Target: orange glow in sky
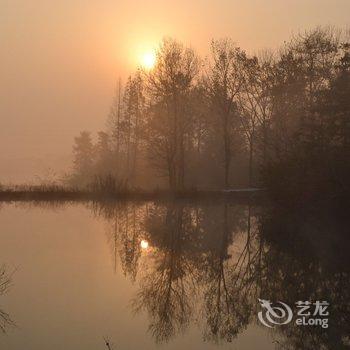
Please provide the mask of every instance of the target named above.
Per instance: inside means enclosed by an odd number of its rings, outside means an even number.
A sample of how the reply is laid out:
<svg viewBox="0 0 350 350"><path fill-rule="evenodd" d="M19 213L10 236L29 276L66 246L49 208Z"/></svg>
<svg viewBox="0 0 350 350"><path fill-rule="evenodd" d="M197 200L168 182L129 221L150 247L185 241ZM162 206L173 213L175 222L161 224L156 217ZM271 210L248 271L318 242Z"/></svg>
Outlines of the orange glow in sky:
<svg viewBox="0 0 350 350"><path fill-rule="evenodd" d="M49 164L59 171L65 169L70 159L72 141L81 130L96 131L103 130L115 92L116 83L120 77L123 83L140 66L146 70L152 69L156 61L154 55L163 37L171 37L192 48L203 58L210 54L210 39L231 38L241 48L253 53L270 48L275 49L294 34L324 24L341 28L349 26L350 0L264 0L252 0L242 1L228 0L210 1L200 0L191 2L183 0L150 0L146 3L140 0L101 0L79 1L63 0L56 2L45 0L13 0L1 2L0 25L0 149L7 151L0 152L0 182L27 182L38 174L37 164Z"/></svg>
<svg viewBox="0 0 350 350"><path fill-rule="evenodd" d="M156 62L156 56L155 52L151 51L144 53L141 58L141 64L143 68L148 69L152 69L154 66Z"/></svg>

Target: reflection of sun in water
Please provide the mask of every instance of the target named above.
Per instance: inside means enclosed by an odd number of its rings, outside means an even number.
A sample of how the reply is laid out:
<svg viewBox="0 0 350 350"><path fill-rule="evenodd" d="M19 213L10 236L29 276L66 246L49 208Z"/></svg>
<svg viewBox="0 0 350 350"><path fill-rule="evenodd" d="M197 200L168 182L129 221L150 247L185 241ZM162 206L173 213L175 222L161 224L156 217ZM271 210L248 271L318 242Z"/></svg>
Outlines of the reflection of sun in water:
<svg viewBox="0 0 350 350"><path fill-rule="evenodd" d="M149 245L148 241L144 240L141 240L140 245L142 249L146 249L150 246Z"/></svg>
<svg viewBox="0 0 350 350"><path fill-rule="evenodd" d="M154 66L156 62L156 56L155 52L149 51L150 52L145 52L141 57L141 65L146 69L152 69Z"/></svg>

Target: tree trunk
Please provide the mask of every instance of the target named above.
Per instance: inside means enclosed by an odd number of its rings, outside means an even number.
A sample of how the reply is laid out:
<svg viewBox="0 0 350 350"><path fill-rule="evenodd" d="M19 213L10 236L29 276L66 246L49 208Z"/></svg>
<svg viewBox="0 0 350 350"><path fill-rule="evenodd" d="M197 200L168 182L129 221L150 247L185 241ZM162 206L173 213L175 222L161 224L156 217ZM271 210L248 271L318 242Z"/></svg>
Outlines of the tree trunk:
<svg viewBox="0 0 350 350"><path fill-rule="evenodd" d="M226 115L224 118L224 131L223 129L224 135L224 171L225 173L224 178L225 184L224 182L225 188L226 189L230 188L229 187L230 164L231 158L230 145L230 141L228 129L228 118Z"/></svg>
<svg viewBox="0 0 350 350"><path fill-rule="evenodd" d="M253 177L253 137L252 134L250 139L249 146L249 187L252 187Z"/></svg>

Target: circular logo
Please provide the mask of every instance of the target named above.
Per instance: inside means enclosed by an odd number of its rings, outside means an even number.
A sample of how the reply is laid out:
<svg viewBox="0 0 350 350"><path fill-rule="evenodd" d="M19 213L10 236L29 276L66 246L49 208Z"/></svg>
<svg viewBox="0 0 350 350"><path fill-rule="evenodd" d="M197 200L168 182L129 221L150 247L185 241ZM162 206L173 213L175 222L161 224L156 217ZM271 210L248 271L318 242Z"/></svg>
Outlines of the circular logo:
<svg viewBox="0 0 350 350"><path fill-rule="evenodd" d="M282 302L278 301L279 306L273 306L270 300L258 299L263 309L263 311L258 312L258 317L261 323L267 327L272 328L276 325L281 325L288 324L292 319L293 313L290 307L286 304Z"/></svg>

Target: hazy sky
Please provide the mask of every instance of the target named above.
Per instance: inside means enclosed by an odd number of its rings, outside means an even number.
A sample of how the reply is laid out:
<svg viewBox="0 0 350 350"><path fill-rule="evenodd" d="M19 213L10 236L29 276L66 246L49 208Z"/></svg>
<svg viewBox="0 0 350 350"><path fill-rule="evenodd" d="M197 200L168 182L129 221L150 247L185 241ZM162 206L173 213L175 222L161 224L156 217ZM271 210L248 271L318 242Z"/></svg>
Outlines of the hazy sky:
<svg viewBox="0 0 350 350"><path fill-rule="evenodd" d="M207 52L210 39L231 36L241 47L253 50L278 46L293 33L319 25L334 25L346 28L350 23L350 0L259 0L175 1L61 0L56 2L49 0L0 0L0 170L4 168L9 157L40 157L53 154L70 154L73 136L85 129L93 131L103 128L112 98L117 75L124 76L135 68L140 52L155 46L163 36L172 36L192 46L202 54Z"/></svg>

